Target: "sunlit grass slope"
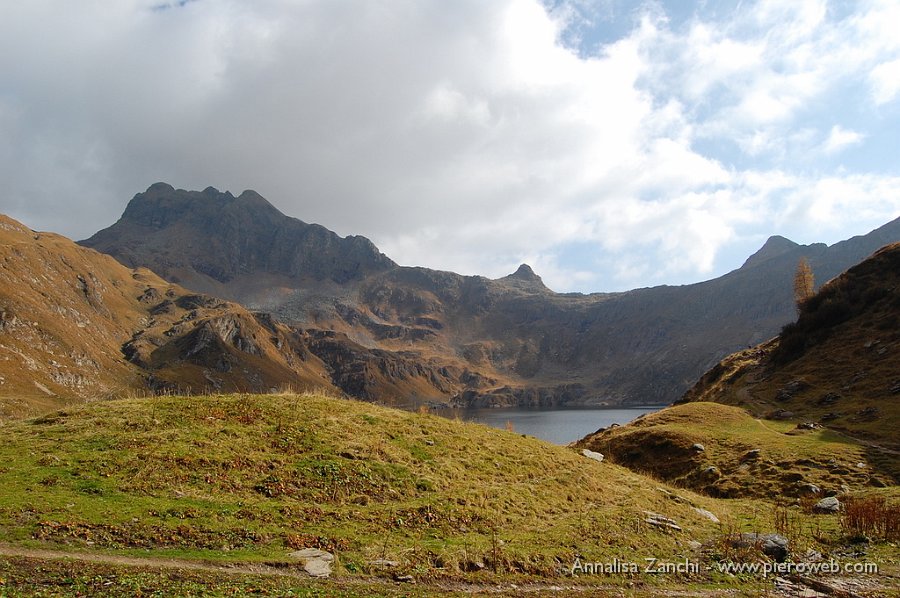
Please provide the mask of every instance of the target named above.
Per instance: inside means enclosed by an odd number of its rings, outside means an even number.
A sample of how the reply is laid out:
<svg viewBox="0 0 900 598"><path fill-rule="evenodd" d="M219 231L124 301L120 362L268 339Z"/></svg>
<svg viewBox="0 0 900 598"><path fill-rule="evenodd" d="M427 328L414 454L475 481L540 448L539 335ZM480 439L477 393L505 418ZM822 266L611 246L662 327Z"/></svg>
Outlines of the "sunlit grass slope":
<svg viewBox="0 0 900 598"><path fill-rule="evenodd" d="M755 419L743 409L715 403L698 402L677 405L643 417L628 425L601 431L582 440L579 445L603 452L616 462L646 472L675 484L718 497L756 497L777 500L891 485L890 463L885 462L890 456L834 431L821 428L805 429L792 422Z"/></svg>
<svg viewBox="0 0 900 598"><path fill-rule="evenodd" d="M573 451L518 434L468 423L311 394L279 395L168 396L87 404L37 419L3 425L0 463L0 539L21 544L114 550L216 559L280 561L294 548L317 547L337 553L344 572L367 571L376 558L397 561L397 569L432 575L453 574L482 570L556 575L579 554L602 557L682 555L686 538L702 540L716 535L718 527L691 508L695 504L726 515L713 499L688 494L679 502L645 478L615 465L593 461ZM675 533L647 525L645 511L657 512L677 520L684 532Z"/></svg>

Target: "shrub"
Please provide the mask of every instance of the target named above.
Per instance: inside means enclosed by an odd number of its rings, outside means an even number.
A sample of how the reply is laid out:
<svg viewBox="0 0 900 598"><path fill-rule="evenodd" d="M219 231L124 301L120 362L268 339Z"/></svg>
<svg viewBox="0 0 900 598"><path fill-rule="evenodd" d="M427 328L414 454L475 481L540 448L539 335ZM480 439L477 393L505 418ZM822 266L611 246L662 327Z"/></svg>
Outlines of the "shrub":
<svg viewBox="0 0 900 598"><path fill-rule="evenodd" d="M888 540L895 540L900 538L900 504L888 504L885 498L880 496L870 496L868 497L848 497L845 501L841 524L844 532L848 537L855 538L872 537Z"/></svg>

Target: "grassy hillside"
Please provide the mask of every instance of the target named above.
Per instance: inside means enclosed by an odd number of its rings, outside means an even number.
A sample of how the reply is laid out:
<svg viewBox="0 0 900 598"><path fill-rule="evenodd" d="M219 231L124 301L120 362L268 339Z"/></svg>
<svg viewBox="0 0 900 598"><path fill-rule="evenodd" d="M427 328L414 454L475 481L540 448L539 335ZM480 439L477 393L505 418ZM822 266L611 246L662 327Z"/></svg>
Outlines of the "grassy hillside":
<svg viewBox="0 0 900 598"><path fill-rule="evenodd" d="M288 550L312 545L341 553L343 565L351 570L365 569L367 560L386 558L403 562L409 568L464 570L479 562L506 569L550 574L580 551L622 554L623 549L673 554L679 551L677 538L665 533L645 534L643 509L666 512L699 538L714 533L715 527L684 504L675 504L640 477L620 467L599 464L569 450L482 426L318 396L233 396L161 397L92 404L3 428L5 443L0 449L0 484L6 490L0 498L0 529L7 540L124 549L145 549L218 558L282 559ZM699 504L713 508L708 499L696 498Z"/></svg>
<svg viewBox="0 0 900 598"><path fill-rule="evenodd" d="M722 497L798 498L860 490L873 486L884 487L895 483L891 474L893 461L886 455L832 430L800 428L793 422L755 419L741 408L712 403L698 402L675 406L644 416L630 424L602 430L579 441L578 446L604 453L617 463L708 495ZM820 490L814 493L811 484Z"/></svg>
<svg viewBox="0 0 900 598"><path fill-rule="evenodd" d="M743 407L755 415L797 422L810 421L860 439L887 455L896 455L900 448L900 329L900 243L887 247L827 284L804 305L797 321L785 327L779 337L758 347L734 354L709 371L684 397L683 401L711 401ZM895 465L886 472L900 480L900 469Z"/></svg>
<svg viewBox="0 0 900 598"><path fill-rule="evenodd" d="M637 561L650 557L711 563L737 556L726 540L735 532L776 531L789 536L794 552L831 550L844 536L837 517L773 510L770 503L757 500L720 500L666 485L609 462L598 463L574 450L485 426L318 395L268 395L168 396L89 403L35 419L3 424L0 465L0 548L49 549L91 554L187 559L245 567L290 567L289 551L315 547L337 555L337 580L373 580L406 576L430 584L546 583L548 579L590 587L617 587L638 582L641 587L761 587L771 580L733 579L713 571L665 575L569 575L576 558L591 562ZM65 572L49 566L36 573L32 560L0 558L0 579L17 579L19 589L36 575L51 584ZM166 583L159 578L124 574L114 565L91 565L98 575L150 589ZM190 582L222 589L220 575L196 573ZM880 544L870 555L892 575L893 563ZM673 520L679 529L648 521L656 514ZM78 583L89 588L94 581L77 574ZM282 582L270 581L260 587L283 588ZM698 508L711 512L722 521L717 524ZM190 588L183 577L173 588ZM229 587L248 586L246 578ZM804 532L816 525L816 536Z"/></svg>

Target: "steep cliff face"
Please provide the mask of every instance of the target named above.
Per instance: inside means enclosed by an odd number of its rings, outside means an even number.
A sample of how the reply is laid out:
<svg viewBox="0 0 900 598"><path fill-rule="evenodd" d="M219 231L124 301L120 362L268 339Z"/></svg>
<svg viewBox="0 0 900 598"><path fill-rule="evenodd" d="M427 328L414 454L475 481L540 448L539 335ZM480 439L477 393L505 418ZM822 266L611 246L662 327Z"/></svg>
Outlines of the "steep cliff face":
<svg viewBox="0 0 900 598"><path fill-rule="evenodd" d="M84 242L130 264L151 267L170 280L268 312L299 328L335 331L368 351L383 351L469 374L467 380L495 380L495 385L472 385L455 376L451 385L438 384L426 394L438 393L447 401L473 405L533 403L564 404L662 404L674 401L702 374L730 352L767 340L795 316L791 280L800 257L808 259L820 284L871 254L888 240L900 241L900 219L869 234L834 245L799 245L781 237L773 237L740 268L715 280L679 287L664 286L621 293L581 295L552 293L530 267L523 264L514 274L495 280L427 269L397 266L362 237L341 238L323 228L286 217L253 191L236 196L211 189L190 193L159 183L133 199L119 222ZM332 365L333 374L340 377L342 366Z"/></svg>

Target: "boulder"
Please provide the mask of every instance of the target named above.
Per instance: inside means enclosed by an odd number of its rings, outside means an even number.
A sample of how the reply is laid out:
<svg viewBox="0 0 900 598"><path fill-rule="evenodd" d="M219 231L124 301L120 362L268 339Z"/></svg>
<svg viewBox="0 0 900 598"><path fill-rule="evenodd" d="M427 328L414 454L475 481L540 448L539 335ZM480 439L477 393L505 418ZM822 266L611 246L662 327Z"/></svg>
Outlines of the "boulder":
<svg viewBox="0 0 900 598"><path fill-rule="evenodd" d="M754 533L742 533L732 538L731 545L736 548L746 548L754 546L758 547L762 553L779 562L784 561L789 552L789 540L785 537L775 533L768 533L764 534Z"/></svg>
<svg viewBox="0 0 900 598"><path fill-rule="evenodd" d="M311 577L322 578L330 577L332 570L332 565L335 559L334 555L325 551L313 548L307 548L290 553L289 556L296 559L300 562L304 569Z"/></svg>
<svg viewBox="0 0 900 598"><path fill-rule="evenodd" d="M598 462L602 462L604 459L604 455L598 452L592 451L588 449L583 449L581 452L583 456L587 457L587 458L595 460Z"/></svg>
<svg viewBox="0 0 900 598"><path fill-rule="evenodd" d="M694 511L698 513L701 516L717 524L721 522L716 515L709 511L698 507L693 507Z"/></svg>
<svg viewBox="0 0 900 598"><path fill-rule="evenodd" d="M814 511L821 513L835 513L840 511L841 505L837 497L833 496L826 497L817 502L814 507Z"/></svg>
<svg viewBox="0 0 900 598"><path fill-rule="evenodd" d="M720 477L721 473L719 469L715 466L707 466L701 470L701 474L706 477L716 478Z"/></svg>
<svg viewBox="0 0 900 598"><path fill-rule="evenodd" d="M821 493L821 488L815 484L809 483L804 483L799 486L800 493L813 495Z"/></svg>
<svg viewBox="0 0 900 598"><path fill-rule="evenodd" d="M672 529L680 532L682 529L676 522L676 521L663 515L648 511L644 511L645 515L647 515L645 522L654 526Z"/></svg>

